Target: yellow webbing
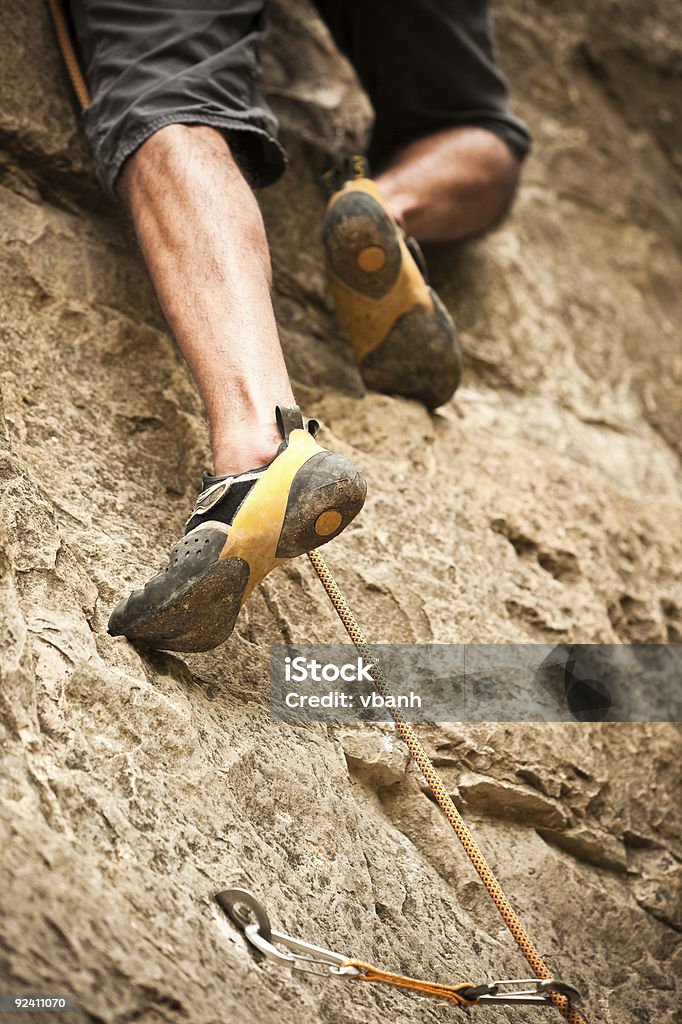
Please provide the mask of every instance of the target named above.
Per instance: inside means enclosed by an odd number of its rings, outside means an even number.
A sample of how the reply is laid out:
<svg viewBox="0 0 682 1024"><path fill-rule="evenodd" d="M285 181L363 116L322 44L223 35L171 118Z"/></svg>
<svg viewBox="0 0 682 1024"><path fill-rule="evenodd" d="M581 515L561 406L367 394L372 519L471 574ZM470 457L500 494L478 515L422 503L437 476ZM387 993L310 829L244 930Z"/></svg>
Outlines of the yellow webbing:
<svg viewBox="0 0 682 1024"><path fill-rule="evenodd" d="M520 949L537 978L546 980L554 977L536 947L526 932L490 867L478 847L470 831L450 797L444 784L412 727L396 709L391 708L390 713L395 722L397 731L420 770L438 804L445 815ZM359 653L369 661L373 661L372 675L379 693L386 699L392 696L388 683L353 614L321 554L316 550L308 553L308 557L349 636ZM588 1024L583 1015L572 1006L565 995L549 991L548 996L555 1007L570 1024Z"/></svg>
<svg viewBox="0 0 682 1024"><path fill-rule="evenodd" d="M372 965L359 960L348 960L347 965L360 969L364 972L352 980L382 983L404 988L430 996L446 999L457 1005L474 1005L478 998L468 999L462 994L472 988L471 984L448 985L433 983L384 971Z"/></svg>

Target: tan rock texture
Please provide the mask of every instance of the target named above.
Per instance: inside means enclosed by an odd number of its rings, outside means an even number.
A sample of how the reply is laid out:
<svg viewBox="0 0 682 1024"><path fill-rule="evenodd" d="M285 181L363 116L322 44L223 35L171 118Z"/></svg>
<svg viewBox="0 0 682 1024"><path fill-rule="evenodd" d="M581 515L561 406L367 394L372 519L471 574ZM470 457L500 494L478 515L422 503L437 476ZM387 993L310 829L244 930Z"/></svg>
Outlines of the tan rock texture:
<svg viewBox="0 0 682 1024"><path fill-rule="evenodd" d="M276 926L391 969L449 982L528 976L526 966L442 818L385 727L277 726L267 715L268 644L341 640L340 627L305 559L277 571L255 593L230 642L202 657L143 656L105 631L113 601L156 569L181 527L208 456L201 406L162 320L121 212L99 193L42 2L0 8L1 388L0 606L1 866L0 990L74 994L69 1024L319 1022L444 1021L460 1011L390 990L302 975L257 961L212 901L223 886L246 885L264 899ZM273 250L277 308L288 361L301 403L324 422L323 440L356 459L370 482L366 510L327 554L368 635L375 641L678 641L682 640L680 416L682 352L679 96L682 84L679 0L642 5L630 0L499 0L497 37L519 110L537 140L513 217L490 239L430 255L434 282L460 324L467 359L464 385L455 400L432 417L414 403L364 392L325 291L318 234L324 199L317 177L330 153L358 143L367 127L368 105L309 6L279 0L265 62L265 86L280 116L292 166L283 182L261 196ZM447 725L419 729L523 919L556 972L583 989L590 1020L618 1024L680 1022L680 735L676 725ZM552 1010L471 1010L483 1022L558 1020Z"/></svg>

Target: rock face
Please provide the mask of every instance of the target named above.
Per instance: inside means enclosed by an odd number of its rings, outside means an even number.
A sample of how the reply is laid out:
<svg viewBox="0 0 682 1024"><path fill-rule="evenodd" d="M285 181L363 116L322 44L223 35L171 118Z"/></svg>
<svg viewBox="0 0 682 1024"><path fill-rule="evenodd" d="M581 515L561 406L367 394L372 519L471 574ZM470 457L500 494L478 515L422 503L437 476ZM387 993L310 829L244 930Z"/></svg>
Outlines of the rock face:
<svg viewBox="0 0 682 1024"><path fill-rule="evenodd" d="M2 462L0 557L3 926L0 930L0 991L73 994L76 1006L68 1022L356 1022L450 1020L452 1008L386 989L334 982L257 961L212 902L215 891L234 884L251 888L266 902L276 927L394 970L451 982L527 976L528 968L389 729L280 726L267 711L268 644L279 641L338 642L341 629L304 559L276 572L256 592L229 643L210 657L143 656L105 631L114 599L154 571L178 532L209 454L199 401L164 326L121 213L99 194L42 3L34 0L2 9L0 155ZM432 254L432 278L460 325L467 356L465 384L454 401L433 416L408 401L364 393L325 293L318 233L324 198L316 180L327 153L362 139L368 106L309 7L284 0L274 7L264 83L281 118L293 172L261 197L273 250L277 308L288 361L301 403L324 422L324 439L359 462L371 486L366 510L327 555L370 638L386 642L525 641L682 641L680 436L681 330L680 138L671 115L681 87L679 3L667 0L645 11L631 0L498 3L498 39L519 110L537 139L513 217L486 241ZM419 730L527 926L557 973L582 988L592 1022L680 1022L680 733L673 725L450 725ZM551 1010L472 1010L490 1022L556 1019Z"/></svg>

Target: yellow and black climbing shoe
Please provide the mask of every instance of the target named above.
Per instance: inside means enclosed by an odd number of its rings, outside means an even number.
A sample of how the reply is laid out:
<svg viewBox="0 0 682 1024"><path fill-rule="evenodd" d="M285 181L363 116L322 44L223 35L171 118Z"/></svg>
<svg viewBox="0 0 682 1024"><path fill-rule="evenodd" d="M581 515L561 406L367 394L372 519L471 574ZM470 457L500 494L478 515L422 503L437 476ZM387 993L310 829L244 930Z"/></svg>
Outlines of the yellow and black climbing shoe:
<svg viewBox="0 0 682 1024"><path fill-rule="evenodd" d="M264 467L234 477L205 477L203 490L187 523L185 536L171 551L168 566L143 586L118 603L109 620L109 634L122 635L139 644L159 649L185 652L211 650L230 636L239 612L256 585L279 563L313 549L336 537L358 514L365 500L366 486L363 476L349 459L321 448L315 440L318 424L310 419L305 425L299 408L277 408L276 414L282 442L275 458Z"/></svg>
<svg viewBox="0 0 682 1024"><path fill-rule="evenodd" d="M367 164L362 158L354 157L328 176L327 181L332 191L323 223L322 240L326 256L327 270L339 320L349 338L366 384L374 390L417 398L430 409L445 404L459 385L462 363L461 346L452 318L427 281L423 258L416 242L408 238L385 207L377 185L367 176Z"/></svg>

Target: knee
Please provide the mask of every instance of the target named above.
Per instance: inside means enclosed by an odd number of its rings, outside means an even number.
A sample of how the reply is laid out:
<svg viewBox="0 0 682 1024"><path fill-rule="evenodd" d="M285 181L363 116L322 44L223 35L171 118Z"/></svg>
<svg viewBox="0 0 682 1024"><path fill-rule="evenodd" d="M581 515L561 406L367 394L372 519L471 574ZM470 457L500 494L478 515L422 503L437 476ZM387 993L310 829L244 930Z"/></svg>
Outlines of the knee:
<svg viewBox="0 0 682 1024"><path fill-rule="evenodd" d="M128 198L131 188L150 180L158 181L160 176L168 183L173 179L188 177L195 178L206 170L214 161L234 163L227 143L221 132L209 126L200 125L170 124L159 129L149 136L125 162L117 183L117 190L124 201Z"/></svg>
<svg viewBox="0 0 682 1024"><path fill-rule="evenodd" d="M415 141L400 151L377 179L392 212L408 231L421 241L435 243L460 240L485 234L499 225L511 208L520 178L520 163L505 141L487 128L472 125L453 127Z"/></svg>

